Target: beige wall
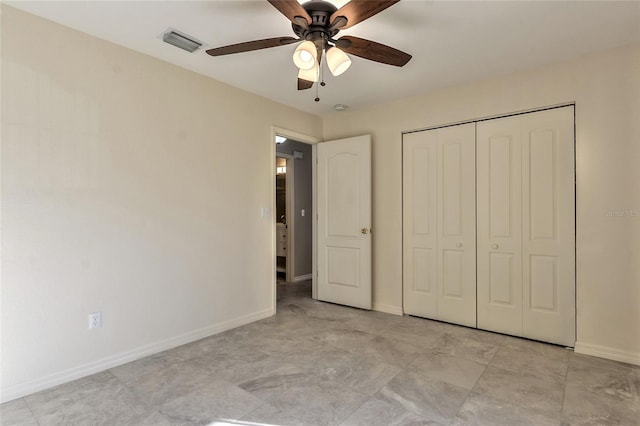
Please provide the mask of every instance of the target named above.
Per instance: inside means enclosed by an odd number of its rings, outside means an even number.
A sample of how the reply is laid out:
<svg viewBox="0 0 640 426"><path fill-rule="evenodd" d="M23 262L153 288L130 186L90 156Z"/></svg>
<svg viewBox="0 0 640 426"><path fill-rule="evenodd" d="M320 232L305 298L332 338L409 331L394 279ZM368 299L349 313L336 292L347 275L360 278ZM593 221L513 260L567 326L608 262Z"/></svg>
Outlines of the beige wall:
<svg viewBox="0 0 640 426"><path fill-rule="evenodd" d="M149 57L2 6L2 396L5 400L146 354L273 313L273 217L261 218L261 207L272 208L273 125L320 138L321 119L275 103ZM87 331L89 312L102 311L103 328Z"/></svg>
<svg viewBox="0 0 640 426"><path fill-rule="evenodd" d="M415 129L575 101L576 106L577 183L577 351L593 354L640 364L640 45L618 49L528 71L357 111L333 114L323 117L324 139L332 139L367 133L373 135L373 163L374 305L383 310L398 311L402 306L401 132ZM632 210L632 216L607 217L608 210Z"/></svg>

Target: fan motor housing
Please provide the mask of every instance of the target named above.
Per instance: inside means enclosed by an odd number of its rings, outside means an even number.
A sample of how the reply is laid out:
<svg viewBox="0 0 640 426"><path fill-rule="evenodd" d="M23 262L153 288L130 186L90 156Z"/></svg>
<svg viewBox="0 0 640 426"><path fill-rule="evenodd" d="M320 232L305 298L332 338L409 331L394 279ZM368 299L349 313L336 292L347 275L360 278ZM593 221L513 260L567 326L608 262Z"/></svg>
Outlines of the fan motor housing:
<svg viewBox="0 0 640 426"><path fill-rule="evenodd" d="M312 19L312 23L308 28L292 23L292 28L295 34L302 39L314 41L321 39L325 35L327 39L332 38L340 31L336 29L329 31L330 23L330 18L332 14L338 10L336 6L329 2L322 0L311 0L301 5L307 12Z"/></svg>

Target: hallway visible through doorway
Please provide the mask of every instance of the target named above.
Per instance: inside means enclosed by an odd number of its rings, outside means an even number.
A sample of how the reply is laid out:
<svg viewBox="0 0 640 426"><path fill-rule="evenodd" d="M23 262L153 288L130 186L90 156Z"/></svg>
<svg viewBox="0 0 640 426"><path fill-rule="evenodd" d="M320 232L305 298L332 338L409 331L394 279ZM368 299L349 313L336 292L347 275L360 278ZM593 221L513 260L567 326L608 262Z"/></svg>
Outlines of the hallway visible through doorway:
<svg viewBox="0 0 640 426"><path fill-rule="evenodd" d="M277 135L276 139L275 168L275 208L274 215L276 223L276 272L278 285L283 282L294 283L310 280L312 276L313 259L312 212L312 182L313 178L312 153L311 145Z"/></svg>

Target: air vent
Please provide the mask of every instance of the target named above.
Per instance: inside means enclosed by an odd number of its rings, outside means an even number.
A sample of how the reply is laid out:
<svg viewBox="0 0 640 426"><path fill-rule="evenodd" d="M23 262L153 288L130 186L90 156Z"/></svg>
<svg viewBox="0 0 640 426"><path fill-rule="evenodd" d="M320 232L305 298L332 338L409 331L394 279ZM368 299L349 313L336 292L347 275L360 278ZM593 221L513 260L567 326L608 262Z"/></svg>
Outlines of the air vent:
<svg viewBox="0 0 640 426"><path fill-rule="evenodd" d="M167 43L189 52L192 53L199 49L203 44L192 37L173 29L169 29L162 35L162 40Z"/></svg>

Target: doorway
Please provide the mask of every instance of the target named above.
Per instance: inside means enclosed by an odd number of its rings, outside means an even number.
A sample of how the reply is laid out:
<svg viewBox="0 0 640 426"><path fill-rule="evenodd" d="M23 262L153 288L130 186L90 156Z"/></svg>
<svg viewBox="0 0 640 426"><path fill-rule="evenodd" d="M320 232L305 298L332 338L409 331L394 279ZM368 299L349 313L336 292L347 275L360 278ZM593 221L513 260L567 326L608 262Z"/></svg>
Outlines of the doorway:
<svg viewBox="0 0 640 426"><path fill-rule="evenodd" d="M300 138L291 132L274 130L274 149L274 205L275 247L274 299L279 289L297 287L297 291L303 287L308 289L308 297L312 297L312 282L314 278L314 225L312 220L314 209L314 188L313 184L314 174L314 147L311 143L316 142L304 137Z"/></svg>
<svg viewBox="0 0 640 426"><path fill-rule="evenodd" d="M277 151L275 160L276 164L275 189L276 207L275 211L276 229L276 266L277 282L293 282L295 275L294 267L295 263L295 229L294 225L295 217L294 213L295 195L294 189L295 163L292 155L284 154Z"/></svg>

